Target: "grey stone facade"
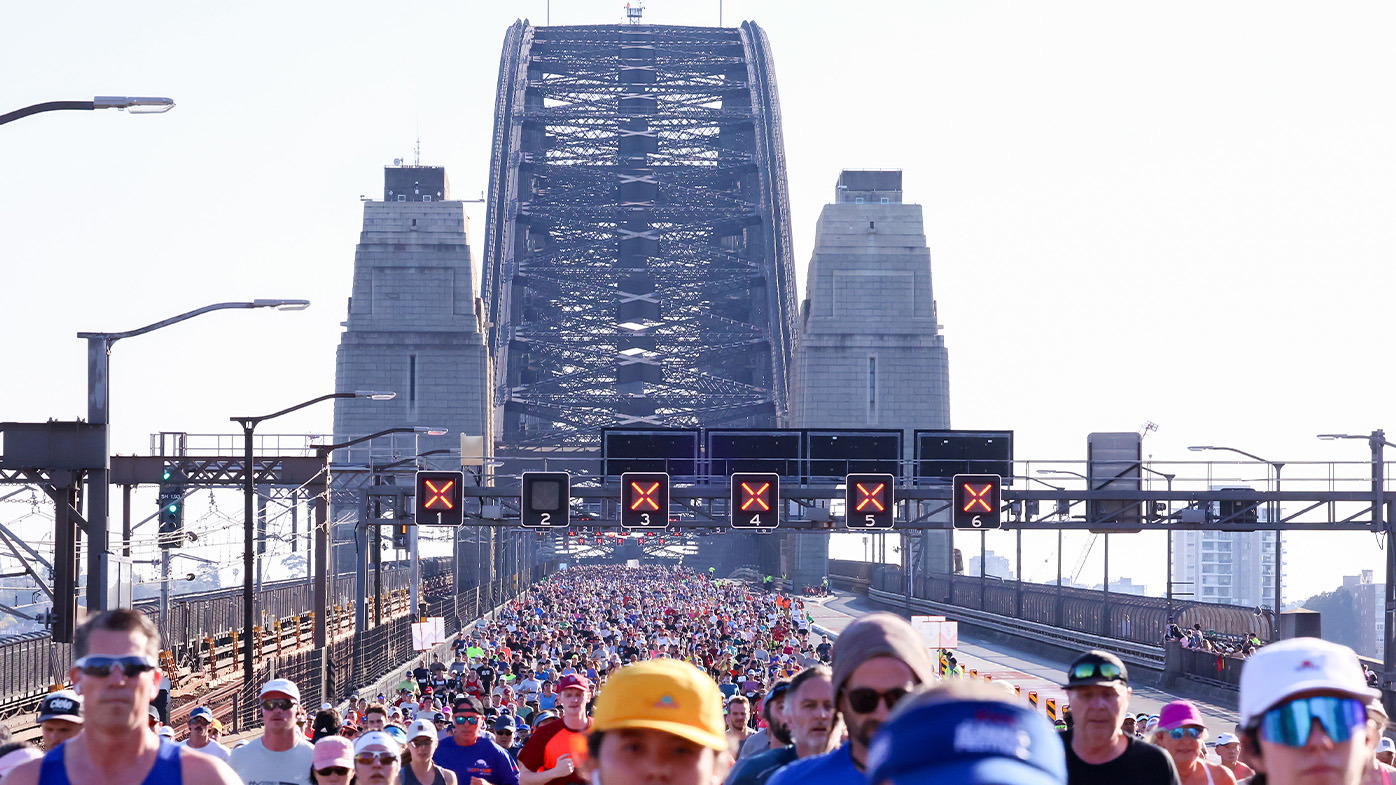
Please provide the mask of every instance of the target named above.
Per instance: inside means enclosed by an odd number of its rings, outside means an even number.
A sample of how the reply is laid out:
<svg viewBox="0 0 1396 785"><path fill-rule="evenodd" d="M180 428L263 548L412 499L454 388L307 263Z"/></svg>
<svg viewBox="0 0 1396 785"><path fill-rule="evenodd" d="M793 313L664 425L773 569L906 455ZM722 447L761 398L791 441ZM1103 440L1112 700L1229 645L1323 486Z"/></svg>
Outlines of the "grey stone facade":
<svg viewBox="0 0 1396 785"><path fill-rule="evenodd" d="M337 356L336 389L342 391L367 389L396 391L397 397L389 402L349 399L335 401L334 431L337 438L349 438L397 426L448 427L451 434L425 450L458 446L459 434L484 435L486 446L493 443L492 367L482 335L482 308L476 294L463 204L420 193L399 201L365 202L363 231L356 251L352 294ZM414 169L424 170L420 179L444 183L444 173L437 167L388 168L388 184ZM366 450L336 459L367 462ZM397 443L410 450L410 436Z"/></svg>
<svg viewBox="0 0 1396 785"><path fill-rule="evenodd" d="M802 305L802 326L791 387L791 420L793 427L903 429L905 465L911 466L914 430L950 428L948 356L937 320L930 261L920 205L902 203L901 174L895 171L845 171L840 178L834 203L824 206L817 224L815 246L806 276L806 297ZM948 532L928 533L911 552L938 572L950 563Z"/></svg>

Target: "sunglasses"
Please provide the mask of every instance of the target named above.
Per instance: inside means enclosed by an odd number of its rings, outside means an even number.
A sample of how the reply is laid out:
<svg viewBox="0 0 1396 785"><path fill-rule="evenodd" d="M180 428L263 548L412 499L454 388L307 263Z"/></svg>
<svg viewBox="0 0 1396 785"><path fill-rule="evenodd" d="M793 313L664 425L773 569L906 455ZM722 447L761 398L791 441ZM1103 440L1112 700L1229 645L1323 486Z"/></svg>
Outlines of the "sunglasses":
<svg viewBox="0 0 1396 785"><path fill-rule="evenodd" d="M1326 734L1336 744L1341 744L1351 739L1356 729L1364 726L1368 718L1366 706L1362 700L1332 696L1316 696L1288 701L1268 710L1261 718L1259 726L1261 737L1270 742L1291 747L1304 747L1308 742L1314 721L1318 721Z"/></svg>
<svg viewBox="0 0 1396 785"><path fill-rule="evenodd" d="M479 719L478 715L473 715L469 716L453 716L453 722L457 725L476 725L479 723Z"/></svg>
<svg viewBox="0 0 1396 785"><path fill-rule="evenodd" d="M1107 662L1084 662L1078 664L1071 670L1070 675L1071 680L1099 679L1110 680L1123 679L1123 671L1121 667L1113 663Z"/></svg>
<svg viewBox="0 0 1396 785"><path fill-rule="evenodd" d="M328 767L321 769L317 769L316 773L321 776L347 776L349 773L349 769L345 767L339 767Z"/></svg>
<svg viewBox="0 0 1396 785"><path fill-rule="evenodd" d="M271 699L263 700L260 705L262 709L267 711L282 710L289 710L296 705L296 701L289 698L281 698L279 699Z"/></svg>
<svg viewBox="0 0 1396 785"><path fill-rule="evenodd" d="M375 763L386 766L390 765L399 760L397 756L390 752L365 752L357 754L354 758L354 762L360 765L371 765Z"/></svg>
<svg viewBox="0 0 1396 785"><path fill-rule="evenodd" d="M1175 728L1168 731L1169 737L1175 740L1180 740L1184 738L1199 739L1203 734L1205 729L1195 726L1187 726L1185 727Z"/></svg>
<svg viewBox="0 0 1396 785"><path fill-rule="evenodd" d="M113 668L119 668L126 678L133 678L144 672L156 669L156 663L146 656L140 655L122 656L118 657L98 655L90 655L78 659L73 666L86 675L100 678L104 678L111 675Z"/></svg>
<svg viewBox="0 0 1396 785"><path fill-rule="evenodd" d="M867 714L875 711L880 700L884 702L890 711L907 693L907 689L895 688L885 692L881 692L868 688L859 688L848 691L847 696L850 708L860 714Z"/></svg>

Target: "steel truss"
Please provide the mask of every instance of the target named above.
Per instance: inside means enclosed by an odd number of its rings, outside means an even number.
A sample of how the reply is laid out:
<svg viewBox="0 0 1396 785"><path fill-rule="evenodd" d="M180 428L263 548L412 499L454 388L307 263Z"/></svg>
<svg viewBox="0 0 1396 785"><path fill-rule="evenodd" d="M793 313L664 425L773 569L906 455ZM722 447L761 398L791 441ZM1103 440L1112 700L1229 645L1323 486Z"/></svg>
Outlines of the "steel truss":
<svg viewBox="0 0 1396 785"><path fill-rule="evenodd" d="M781 132L772 64L764 33L751 22L738 29L659 26L534 27L522 20L509 29L501 61L483 287L503 423L500 441L509 446L595 446L601 427L629 424L668 426L772 426L786 411L786 381L797 315Z"/></svg>

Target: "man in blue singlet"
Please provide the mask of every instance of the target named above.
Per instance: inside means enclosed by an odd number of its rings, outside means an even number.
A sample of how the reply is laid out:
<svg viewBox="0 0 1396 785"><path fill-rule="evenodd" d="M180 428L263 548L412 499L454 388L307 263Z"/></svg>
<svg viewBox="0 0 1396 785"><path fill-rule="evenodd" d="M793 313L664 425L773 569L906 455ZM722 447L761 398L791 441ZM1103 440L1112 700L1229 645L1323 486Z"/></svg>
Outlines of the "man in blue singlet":
<svg viewBox="0 0 1396 785"><path fill-rule="evenodd" d="M6 775L6 785L126 785L137 782L146 785L240 785L234 773L224 762L164 740L148 728L147 709L157 694L162 676L156 664L161 640L158 630L146 615L131 609L118 609L97 614L75 631L74 645L75 662L68 675L84 698L84 732L46 754L44 758L25 764Z"/></svg>

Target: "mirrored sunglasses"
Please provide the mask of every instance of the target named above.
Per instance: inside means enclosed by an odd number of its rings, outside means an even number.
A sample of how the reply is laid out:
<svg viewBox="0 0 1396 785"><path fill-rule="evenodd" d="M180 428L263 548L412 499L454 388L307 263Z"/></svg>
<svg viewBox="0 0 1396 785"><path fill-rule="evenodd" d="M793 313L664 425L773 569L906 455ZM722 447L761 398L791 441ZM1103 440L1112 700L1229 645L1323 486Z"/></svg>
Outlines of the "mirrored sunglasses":
<svg viewBox="0 0 1396 785"><path fill-rule="evenodd" d="M1361 728L1367 722L1368 716L1365 703L1359 699L1331 696L1315 696L1287 701L1271 709L1262 715L1259 725L1261 737L1270 742L1292 747L1302 747L1306 745L1313 730L1312 725L1316 720L1327 736L1336 744L1342 744L1352 738L1356 729Z"/></svg>
<svg viewBox="0 0 1396 785"><path fill-rule="evenodd" d="M110 676L114 668L119 668L125 677L133 678L142 673L156 668L156 663L148 657L141 655L119 656L91 655L78 659L73 666L86 675L101 678Z"/></svg>
<svg viewBox="0 0 1396 785"><path fill-rule="evenodd" d="M1120 679L1123 673L1122 669L1116 664L1108 662L1084 662L1076 665L1072 670L1070 675L1072 680L1081 680L1098 678L1108 680Z"/></svg>
<svg viewBox="0 0 1396 785"><path fill-rule="evenodd" d="M1175 740L1180 740L1186 737L1193 739L1199 739L1203 734L1205 729L1195 726L1187 726L1183 727L1170 729L1168 733L1171 738Z"/></svg>
<svg viewBox="0 0 1396 785"><path fill-rule="evenodd" d="M293 699L287 698L279 698L277 699L267 699L262 701L260 705L262 709L267 711L280 710L289 710L297 704Z"/></svg>
<svg viewBox="0 0 1396 785"><path fill-rule="evenodd" d="M397 756L390 752L365 752L357 754L354 758L355 763L362 765L372 765L376 763L380 765L391 765L398 760Z"/></svg>
<svg viewBox="0 0 1396 785"><path fill-rule="evenodd" d="M458 715L453 717L453 722L457 725L477 725L479 722L479 715L462 716Z"/></svg>

